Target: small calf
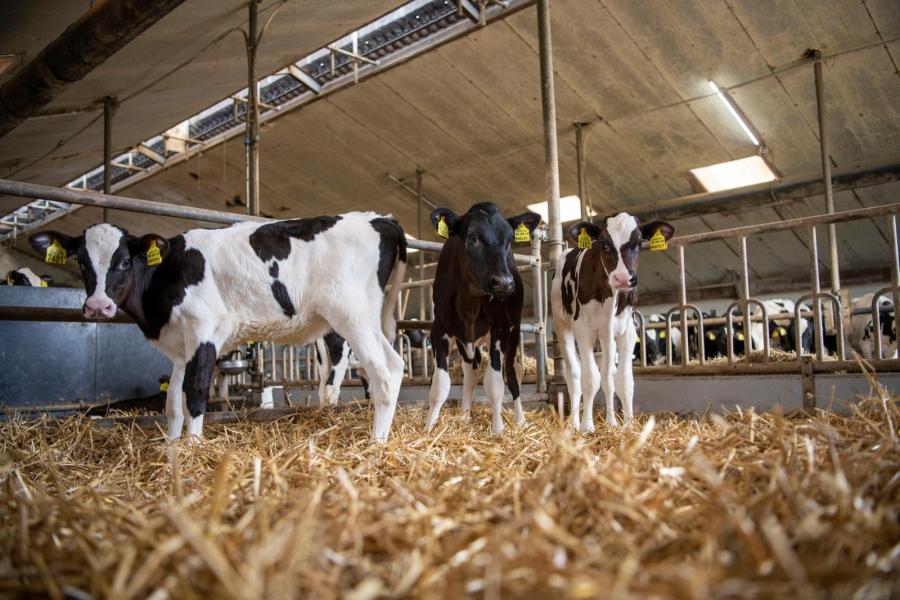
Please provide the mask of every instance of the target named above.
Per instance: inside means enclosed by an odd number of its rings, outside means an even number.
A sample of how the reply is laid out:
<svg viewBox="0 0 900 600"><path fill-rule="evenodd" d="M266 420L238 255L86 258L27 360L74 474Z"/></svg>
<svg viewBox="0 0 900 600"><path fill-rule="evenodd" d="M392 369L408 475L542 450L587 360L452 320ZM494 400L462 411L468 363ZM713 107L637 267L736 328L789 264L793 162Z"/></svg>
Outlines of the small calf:
<svg viewBox="0 0 900 600"><path fill-rule="evenodd" d="M887 297L881 297L878 302L880 313L880 331L876 332L873 319L871 313L851 316L848 340L851 347L867 360L897 357L897 335L895 326L893 302ZM853 299L851 303L851 308L871 310L873 294L869 293L861 297ZM874 339L876 335L881 335L881 356L875 356L875 350Z"/></svg>
<svg viewBox="0 0 900 600"><path fill-rule="evenodd" d="M167 398L168 438L180 437L186 414L190 434L199 437L216 358L248 339L265 339L293 344L306 344L333 329L349 340L372 381L375 415L372 437L385 443L391 426L403 371L403 360L391 345L395 326L392 308L398 295L396 290L406 266L406 239L396 220L371 213L357 213L261 223L245 222L221 229L194 229L169 239L153 234L137 237L111 224L90 225L81 236L73 237L57 232L40 232L29 237L33 247L48 258L63 262L69 254L77 256L87 294L83 312L90 318L112 318L120 307L133 318L148 339L174 363Z"/></svg>
<svg viewBox="0 0 900 600"><path fill-rule="evenodd" d="M439 234L448 238L440 254L433 284L434 318L430 335L435 365L429 397L430 407L427 424L428 431L434 426L450 390L448 359L450 345L455 343L463 360L463 388L462 409L464 416L469 414L477 381L476 370L480 366L481 356L478 346L487 342L490 363L485 374L485 392L493 408L492 432L499 435L504 428L501 412L503 396L503 371L515 404L515 419L517 424L524 423L519 384L521 378L519 362L516 357L520 341L520 325L524 294L522 281L513 259L511 247L515 230L529 239L541 220L540 214L528 212L506 219L493 203L474 204L463 216L457 216L451 209L439 208L432 212L431 219Z"/></svg>
<svg viewBox="0 0 900 600"><path fill-rule="evenodd" d="M5 279L5 284L11 286L47 287L48 283L52 278L48 276L37 276L30 268L22 267L8 272Z"/></svg>
<svg viewBox="0 0 900 600"><path fill-rule="evenodd" d="M583 432L594 432L593 415L594 397L601 386L606 399L607 424L615 427L614 395L617 390L627 419L633 418L633 378L631 361L624 360L616 367L615 356L632 357L637 335L632 313L637 301L637 271L642 240L649 239L658 232L668 241L674 233L674 228L668 223L657 221L642 227L636 218L624 212L604 219L600 225L585 221L573 224L568 231L568 237L576 243L587 235L590 248L569 249L561 255L551 289L551 304L555 329L564 363L566 383L571 401L571 424ZM599 335L602 367L598 370L593 349ZM579 422L579 405L583 395L584 411Z"/></svg>

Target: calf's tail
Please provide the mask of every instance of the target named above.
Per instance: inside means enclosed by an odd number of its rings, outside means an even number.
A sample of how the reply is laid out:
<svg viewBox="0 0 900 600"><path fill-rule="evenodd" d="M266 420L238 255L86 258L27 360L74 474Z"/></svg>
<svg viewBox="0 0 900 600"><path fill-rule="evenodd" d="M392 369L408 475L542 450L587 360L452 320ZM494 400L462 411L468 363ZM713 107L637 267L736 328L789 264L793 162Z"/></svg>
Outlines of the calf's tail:
<svg viewBox="0 0 900 600"><path fill-rule="evenodd" d="M399 298L400 286L404 278L407 264L407 243L404 231L398 222L391 218L378 218L373 223L381 235L379 269L379 279L382 280L382 274L388 274L387 279L383 287L385 295L381 318L383 333L392 344L396 337L396 317L394 313Z"/></svg>

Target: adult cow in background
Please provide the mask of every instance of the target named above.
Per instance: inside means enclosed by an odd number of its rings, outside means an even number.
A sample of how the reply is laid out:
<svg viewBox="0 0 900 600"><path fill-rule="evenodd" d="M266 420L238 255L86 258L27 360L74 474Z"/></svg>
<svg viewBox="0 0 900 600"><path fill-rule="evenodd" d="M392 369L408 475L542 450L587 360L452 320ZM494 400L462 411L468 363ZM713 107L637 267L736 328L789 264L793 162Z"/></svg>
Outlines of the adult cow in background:
<svg viewBox="0 0 900 600"><path fill-rule="evenodd" d="M606 401L608 425L615 426L614 395L617 391L622 402L626 419L633 418L633 377L631 360L620 360L617 370L615 356L632 357L637 336L632 314L637 301L637 271L642 241L660 235L667 241L675 232L669 223L658 221L642 226L636 218L624 212L604 219L599 225L585 221L573 224L567 232L573 243L589 247L566 250L560 257L550 294L554 325L565 367L565 378L571 402L571 424L585 433L594 431L592 411L596 393L602 387ZM598 336L600 340L602 369L598 370L593 349ZM579 405L583 395L584 411L579 422Z"/></svg>
<svg viewBox="0 0 900 600"><path fill-rule="evenodd" d="M432 212L431 220L439 235L447 238L439 257L433 285L434 317L430 335L435 365L429 397L428 430L433 427L450 390L448 359L451 344L455 344L462 358L464 374L462 408L463 415L469 414L477 382L476 371L482 361L478 346L487 342L489 362L485 375L485 393L492 406L492 432L499 435L504 429L501 411L503 396L503 371L515 405L515 420L518 425L524 423L519 384L521 377L516 356L520 340L520 325L524 294L522 281L513 259L511 245L516 231L522 240L529 239L542 219L537 213L527 212L508 219L503 217L496 205L489 203L474 204L463 216L457 216L451 209L439 208Z"/></svg>
<svg viewBox="0 0 900 600"><path fill-rule="evenodd" d="M199 437L216 357L248 339L264 339L294 344L309 343L332 328L349 341L371 380L375 413L373 436L376 441L386 442L395 410L404 363L389 341L396 331L392 308L398 294L384 291L400 282L406 266L406 240L397 221L371 213L353 213L259 224L247 221L224 229L194 229L169 239L153 234L137 237L109 223L89 226L80 237L72 237L56 232L40 232L29 237L33 248L58 264L71 254L77 256L87 294L83 312L90 318L112 318L120 307L133 318L148 339L174 363L167 398L168 438L179 438L185 418L182 395L190 434Z"/></svg>

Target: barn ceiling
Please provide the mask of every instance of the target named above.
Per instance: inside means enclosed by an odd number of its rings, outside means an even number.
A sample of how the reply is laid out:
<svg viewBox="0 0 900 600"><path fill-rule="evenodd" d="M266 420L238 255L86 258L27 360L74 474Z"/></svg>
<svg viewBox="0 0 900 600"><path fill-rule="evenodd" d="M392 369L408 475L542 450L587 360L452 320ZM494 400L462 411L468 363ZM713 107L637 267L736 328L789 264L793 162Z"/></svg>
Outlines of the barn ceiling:
<svg viewBox="0 0 900 600"><path fill-rule="evenodd" d="M893 0L828 3L806 0L760 3L753 0L688 1L555 0L551 3L562 195L577 193L573 122L594 122L587 137L587 175L591 201L600 214L698 191L687 175L688 169L755 154L756 150L708 88L709 79L726 89L764 139L770 161L782 176L810 173L820 168L813 67L802 58L809 47L823 49L833 166L841 167L900 156L900 4ZM511 214L545 198L536 16L530 7L349 88L327 95L266 123L261 146L261 211L279 218L366 209L394 213L414 236L417 230L415 198L388 176L412 179L417 166L424 169L425 194L431 201L462 211L473 202L492 199ZM245 18L241 3L188 1L55 103L58 107L83 103L111 93L128 99L116 116L115 143L124 148L163 130L240 87L244 64L240 35L218 42L184 73L180 71L143 92L147 84ZM86 125L100 113L29 121L0 143L0 161L11 178L60 185L100 163L101 124ZM244 197L243 141L237 138L209 149L120 193L136 197L224 210L236 195ZM393 7L397 2L292 2L275 20L261 50L261 73L270 72ZM808 272L806 233L783 232L750 240L752 277L765 279ZM843 270L865 270L890 264L885 223L858 222L838 225ZM790 205L679 220L678 233L690 233L824 212L824 199L813 198ZM739 265L736 244L718 242L687 248L688 285L701 286L731 279ZM674 288L677 279L671 254L651 253L642 259L642 285L648 292ZM897 201L899 185L889 184L836 194L837 210ZM117 212L112 219L132 230L174 233L190 223ZM98 219L98 210L85 208L52 225L75 231ZM82 126L87 129L48 157L34 161Z"/></svg>

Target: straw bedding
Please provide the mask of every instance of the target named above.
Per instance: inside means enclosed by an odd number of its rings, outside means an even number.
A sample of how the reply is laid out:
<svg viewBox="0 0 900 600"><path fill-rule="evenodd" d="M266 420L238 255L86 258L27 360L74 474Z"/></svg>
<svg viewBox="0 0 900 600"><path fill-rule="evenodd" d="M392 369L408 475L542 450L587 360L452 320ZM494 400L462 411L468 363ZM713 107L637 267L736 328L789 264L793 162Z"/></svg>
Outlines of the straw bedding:
<svg viewBox="0 0 900 600"><path fill-rule="evenodd" d="M721 417L644 416L627 428L611 430L600 423L596 434L583 436L560 430L551 410L529 412L527 426L491 437L488 410L480 405L469 422L448 406L433 434L422 434L423 410L400 410L387 448L368 442L369 408L310 409L276 423L209 426L200 445L179 444L167 451L160 430L100 429L76 418L54 425L10 422L0 425L0 594L130 598L240 597L244 598L424 596L437 597L673 597L677 598L815 596L878 598L896 594L900 561L900 450L894 429L900 418L896 397L865 400L854 416L737 413Z"/></svg>

